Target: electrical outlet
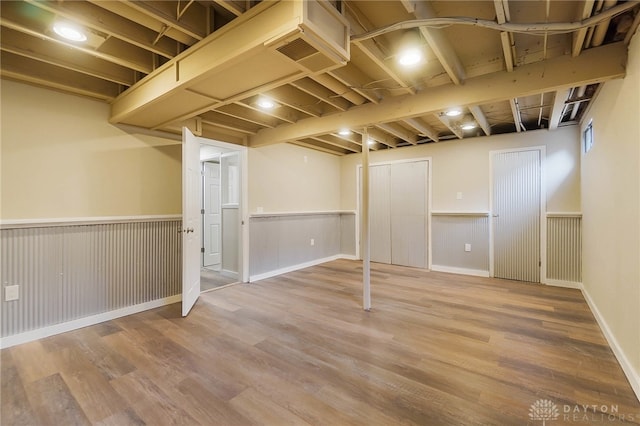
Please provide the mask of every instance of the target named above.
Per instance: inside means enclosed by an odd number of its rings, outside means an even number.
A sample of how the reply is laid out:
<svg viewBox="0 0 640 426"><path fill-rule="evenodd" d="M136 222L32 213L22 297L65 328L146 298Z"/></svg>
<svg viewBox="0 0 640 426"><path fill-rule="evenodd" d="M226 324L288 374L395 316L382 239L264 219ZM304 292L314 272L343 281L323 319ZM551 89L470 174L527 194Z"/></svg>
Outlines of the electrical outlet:
<svg viewBox="0 0 640 426"><path fill-rule="evenodd" d="M470 252L471 250L471 244L467 243L465 245L465 252Z"/></svg>
<svg viewBox="0 0 640 426"><path fill-rule="evenodd" d="M456 195L456 199L459 200L463 199L463 193L461 192L457 192Z"/></svg>
<svg viewBox="0 0 640 426"><path fill-rule="evenodd" d="M17 285L12 285L10 286L6 286L5 289L5 301L9 301L18 300L19 298L19 286Z"/></svg>
<svg viewBox="0 0 640 426"><path fill-rule="evenodd" d="M313 246L315 245L315 241L312 237L312 239L310 239L310 245Z"/></svg>

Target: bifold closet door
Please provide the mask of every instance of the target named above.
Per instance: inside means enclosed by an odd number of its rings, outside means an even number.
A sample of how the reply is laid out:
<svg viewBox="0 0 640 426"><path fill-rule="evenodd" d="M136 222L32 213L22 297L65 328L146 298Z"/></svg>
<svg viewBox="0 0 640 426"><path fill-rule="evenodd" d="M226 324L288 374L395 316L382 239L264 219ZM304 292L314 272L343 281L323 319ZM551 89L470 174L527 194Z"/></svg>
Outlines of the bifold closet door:
<svg viewBox="0 0 640 426"><path fill-rule="evenodd" d="M391 263L397 265L426 268L427 264L427 194L428 164L425 160L420 162L395 163L391 165L390 176L390 205L391 227Z"/></svg>
<svg viewBox="0 0 640 426"><path fill-rule="evenodd" d="M370 167L370 257L371 261L390 264L392 260L391 251L391 221L390 198L390 165L378 165Z"/></svg>
<svg viewBox="0 0 640 426"><path fill-rule="evenodd" d="M529 151L503 152L494 153L492 157L493 186L492 191L493 235L493 263L494 277L533 282L540 282L540 262L541 178L541 153L538 149Z"/></svg>

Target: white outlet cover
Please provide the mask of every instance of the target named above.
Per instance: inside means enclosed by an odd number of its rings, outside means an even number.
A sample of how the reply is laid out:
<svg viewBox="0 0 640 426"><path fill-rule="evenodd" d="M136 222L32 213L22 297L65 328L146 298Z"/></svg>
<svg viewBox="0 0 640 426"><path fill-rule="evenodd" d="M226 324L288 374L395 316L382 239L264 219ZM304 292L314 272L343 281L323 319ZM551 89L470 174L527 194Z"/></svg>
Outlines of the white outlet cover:
<svg viewBox="0 0 640 426"><path fill-rule="evenodd" d="M471 244L466 243L465 246L465 252L470 252L471 250Z"/></svg>
<svg viewBox="0 0 640 426"><path fill-rule="evenodd" d="M313 246L315 245L315 241L312 237L312 239L310 239L310 245Z"/></svg>
<svg viewBox="0 0 640 426"><path fill-rule="evenodd" d="M13 285L11 286L6 286L5 289L5 301L9 301L18 300L19 298L19 286L17 285Z"/></svg>
<svg viewBox="0 0 640 426"><path fill-rule="evenodd" d="M457 192L456 194L456 198L457 200L461 200L463 197L463 193L461 192Z"/></svg>

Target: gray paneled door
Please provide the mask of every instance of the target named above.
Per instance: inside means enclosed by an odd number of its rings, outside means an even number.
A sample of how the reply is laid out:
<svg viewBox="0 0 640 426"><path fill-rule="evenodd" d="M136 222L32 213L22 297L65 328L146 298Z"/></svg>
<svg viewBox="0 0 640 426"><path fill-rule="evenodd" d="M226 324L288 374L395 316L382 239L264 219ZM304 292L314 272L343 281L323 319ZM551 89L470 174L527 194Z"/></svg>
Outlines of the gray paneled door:
<svg viewBox="0 0 640 426"><path fill-rule="evenodd" d="M507 152L496 152L492 154L492 171L493 175L492 196L493 244L493 271L495 277L532 282L540 282L540 266L541 262L540 245L541 193L541 150L534 150Z"/></svg>
<svg viewBox="0 0 640 426"><path fill-rule="evenodd" d="M428 161L417 161L415 162L403 162L371 166L370 171L370 227L371 261L383 263L424 268L428 266L427 255L428 245L427 241L428 185Z"/></svg>

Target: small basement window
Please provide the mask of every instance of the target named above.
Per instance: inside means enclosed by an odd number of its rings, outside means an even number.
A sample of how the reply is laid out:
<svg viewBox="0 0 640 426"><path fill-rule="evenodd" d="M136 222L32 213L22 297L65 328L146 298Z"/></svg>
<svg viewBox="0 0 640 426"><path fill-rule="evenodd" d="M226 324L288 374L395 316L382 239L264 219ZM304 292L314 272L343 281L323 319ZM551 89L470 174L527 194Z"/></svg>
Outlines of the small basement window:
<svg viewBox="0 0 640 426"><path fill-rule="evenodd" d="M594 142L593 131L593 124L591 119L583 132L583 138L584 152L586 153L590 151L592 147Z"/></svg>

